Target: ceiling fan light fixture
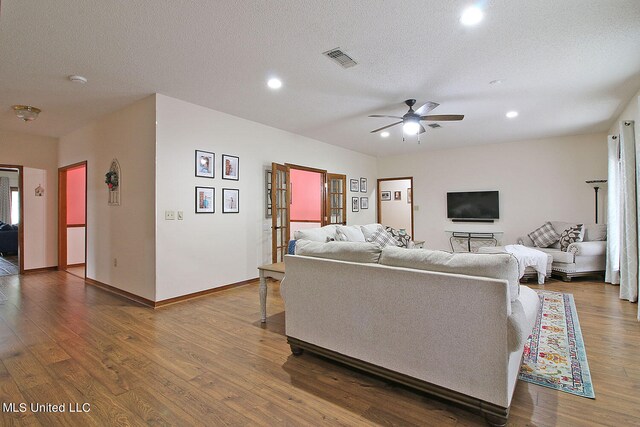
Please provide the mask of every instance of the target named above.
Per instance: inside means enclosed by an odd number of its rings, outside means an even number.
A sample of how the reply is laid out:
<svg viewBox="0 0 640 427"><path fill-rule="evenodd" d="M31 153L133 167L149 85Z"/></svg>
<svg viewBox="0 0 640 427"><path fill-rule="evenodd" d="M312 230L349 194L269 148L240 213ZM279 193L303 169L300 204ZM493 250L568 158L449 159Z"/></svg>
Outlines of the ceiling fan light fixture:
<svg viewBox="0 0 640 427"><path fill-rule="evenodd" d="M483 19L484 15L483 11L477 6L470 6L464 10L460 18L461 23L466 26L473 26L478 24Z"/></svg>
<svg viewBox="0 0 640 427"><path fill-rule="evenodd" d="M12 107L17 117L25 122L29 122L35 120L38 116L41 111L40 109L35 107L24 105L13 105Z"/></svg>
<svg viewBox="0 0 640 427"><path fill-rule="evenodd" d="M405 134L410 135L415 135L419 132L420 128L420 125L418 121L412 120L407 120L403 125L403 130Z"/></svg>

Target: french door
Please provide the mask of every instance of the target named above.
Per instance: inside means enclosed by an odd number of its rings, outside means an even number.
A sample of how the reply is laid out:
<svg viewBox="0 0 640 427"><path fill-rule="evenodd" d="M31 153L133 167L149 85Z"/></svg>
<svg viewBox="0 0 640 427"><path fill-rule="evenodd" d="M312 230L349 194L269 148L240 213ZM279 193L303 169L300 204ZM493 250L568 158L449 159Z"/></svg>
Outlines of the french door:
<svg viewBox="0 0 640 427"><path fill-rule="evenodd" d="M272 163L272 173L271 177L272 181L271 201L272 209L272 262L275 263L284 261L284 256L287 252L288 243L290 239L289 220L289 171L287 166L275 163Z"/></svg>
<svg viewBox="0 0 640 427"><path fill-rule="evenodd" d="M325 224L335 224L346 225L346 218L347 214L346 203L346 175L327 173L326 194L326 209L327 217L325 217Z"/></svg>

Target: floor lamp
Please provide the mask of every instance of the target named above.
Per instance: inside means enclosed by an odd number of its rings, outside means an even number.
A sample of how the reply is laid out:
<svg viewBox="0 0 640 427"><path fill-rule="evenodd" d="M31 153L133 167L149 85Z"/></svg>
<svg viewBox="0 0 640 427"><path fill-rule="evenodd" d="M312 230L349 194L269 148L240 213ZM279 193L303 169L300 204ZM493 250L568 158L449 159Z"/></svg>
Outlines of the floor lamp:
<svg viewBox="0 0 640 427"><path fill-rule="evenodd" d="M595 223L598 224L598 192L601 187L605 187L607 182L607 180L587 180L586 183L591 185L594 189L595 193Z"/></svg>

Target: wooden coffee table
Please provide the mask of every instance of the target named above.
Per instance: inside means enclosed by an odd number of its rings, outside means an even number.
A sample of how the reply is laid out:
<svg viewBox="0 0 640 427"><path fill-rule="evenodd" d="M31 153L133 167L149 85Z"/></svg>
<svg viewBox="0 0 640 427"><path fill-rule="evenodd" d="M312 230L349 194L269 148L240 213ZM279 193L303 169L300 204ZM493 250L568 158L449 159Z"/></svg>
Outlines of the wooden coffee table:
<svg viewBox="0 0 640 427"><path fill-rule="evenodd" d="M266 308L267 286L267 278L272 278L277 280L281 280L284 278L285 268L285 263L283 262L272 264L266 264L258 267L260 280L259 291L260 298L261 320L262 324L266 322Z"/></svg>

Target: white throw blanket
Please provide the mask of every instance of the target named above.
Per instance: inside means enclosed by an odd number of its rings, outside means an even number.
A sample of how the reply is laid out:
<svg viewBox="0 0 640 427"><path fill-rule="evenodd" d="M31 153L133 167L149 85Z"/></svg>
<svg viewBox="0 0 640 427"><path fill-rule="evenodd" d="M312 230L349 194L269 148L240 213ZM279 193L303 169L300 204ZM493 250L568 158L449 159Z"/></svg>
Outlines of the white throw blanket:
<svg viewBox="0 0 640 427"><path fill-rule="evenodd" d="M513 255L517 258L519 266L519 277L522 278L526 268L530 266L534 268L538 274L538 284L544 284L546 275L547 265L547 254L541 251L521 245L505 245L505 251Z"/></svg>

